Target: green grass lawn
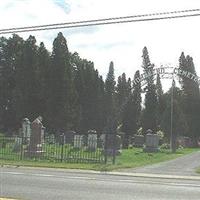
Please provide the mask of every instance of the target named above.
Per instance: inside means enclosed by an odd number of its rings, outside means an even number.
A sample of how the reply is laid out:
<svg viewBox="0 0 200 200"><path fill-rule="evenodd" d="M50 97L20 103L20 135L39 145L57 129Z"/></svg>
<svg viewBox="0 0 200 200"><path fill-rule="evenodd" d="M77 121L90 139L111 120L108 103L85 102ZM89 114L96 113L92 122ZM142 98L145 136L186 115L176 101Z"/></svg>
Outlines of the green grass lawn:
<svg viewBox="0 0 200 200"><path fill-rule="evenodd" d="M108 159L108 163L106 164L87 164L79 163L81 164L75 163L66 163L45 161L41 161L37 160L37 161L32 160L26 161L17 161L1 159L0 162L1 165L9 165L22 166L43 167L57 168L76 169L85 169L92 170L105 171L109 171L124 168L131 168L148 165L151 164L160 162L173 159L199 150L199 149L192 148L188 148L177 150L177 152L176 153L172 153L171 154L169 150L162 150L161 152L155 153L144 153L142 149L140 148L135 148L131 149L123 150L121 155L117 156L115 165L112 164L112 162L111 158Z"/></svg>
<svg viewBox="0 0 200 200"><path fill-rule="evenodd" d="M189 148L179 149L175 152L177 153L171 153L170 150L161 150L160 152L156 153L144 153L142 149L139 149L135 148L131 151L132 150L124 150L117 160L116 164L116 168L118 165L120 169L122 165L124 167L122 168L127 168L138 167L152 164L160 162L169 160L174 159L187 154L200 150L196 148Z"/></svg>
<svg viewBox="0 0 200 200"><path fill-rule="evenodd" d="M40 160L44 160L45 162L54 161L60 161L61 159L65 160L70 159L72 160L79 159L98 160L103 160L104 156L102 152L102 149L98 148L97 147L96 151L90 151L85 145L83 148L79 149L75 148L69 144L65 144L64 146L57 144L43 144L42 149L43 152L41 156L40 155ZM7 143L2 149L0 145L0 160L16 160L14 161L21 160L26 160L29 158L26 156L26 152L28 152L27 147L27 145L20 146L20 148L17 152L12 150L14 145L13 143ZM23 148L23 151L21 151L21 148ZM33 157L29 159L33 160ZM62 153L62 158L61 156Z"/></svg>
<svg viewBox="0 0 200 200"><path fill-rule="evenodd" d="M196 172L200 174L200 166L196 171Z"/></svg>

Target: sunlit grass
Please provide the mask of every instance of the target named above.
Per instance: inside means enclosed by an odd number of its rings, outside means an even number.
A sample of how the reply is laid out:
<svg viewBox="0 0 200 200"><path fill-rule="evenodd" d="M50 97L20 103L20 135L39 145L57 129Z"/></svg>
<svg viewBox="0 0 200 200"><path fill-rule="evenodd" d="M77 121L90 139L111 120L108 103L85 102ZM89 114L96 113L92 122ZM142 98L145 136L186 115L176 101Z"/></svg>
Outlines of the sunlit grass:
<svg viewBox="0 0 200 200"><path fill-rule="evenodd" d="M197 168L196 172L200 174L200 167L198 168Z"/></svg>
<svg viewBox="0 0 200 200"><path fill-rule="evenodd" d="M112 163L112 157L107 158L109 159L107 164L103 164L87 163L89 164L81 163L68 163L62 162L35 160L24 161L9 160L1 159L0 162L1 165L10 165L21 166L42 167L56 168L75 169L85 169L89 170L108 171L124 168L133 168L147 165L162 162L168 160L174 159L181 156L200 150L198 149L192 148L188 148L177 150L177 152L176 153L172 153L168 150L162 150L161 152L153 153L144 153L142 149L140 148L135 148L131 149L123 150L121 155L120 155L116 157L116 161L114 165ZM200 168L199 171L200 173Z"/></svg>

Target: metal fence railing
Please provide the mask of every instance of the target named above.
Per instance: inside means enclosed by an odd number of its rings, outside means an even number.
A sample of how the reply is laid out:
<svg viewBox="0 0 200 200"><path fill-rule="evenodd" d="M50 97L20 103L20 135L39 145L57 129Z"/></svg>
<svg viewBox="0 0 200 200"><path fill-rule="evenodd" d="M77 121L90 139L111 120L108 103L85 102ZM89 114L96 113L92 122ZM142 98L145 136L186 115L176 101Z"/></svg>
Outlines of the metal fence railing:
<svg viewBox="0 0 200 200"><path fill-rule="evenodd" d="M34 138L21 137L17 136L13 137L0 137L0 159L9 160L35 160L48 161L59 162L80 163L103 163L107 160L105 150L105 138L103 139L100 137L94 136L96 137L91 137L88 135L76 135L72 137L67 137L64 135L57 137L47 136L42 139L35 140Z"/></svg>

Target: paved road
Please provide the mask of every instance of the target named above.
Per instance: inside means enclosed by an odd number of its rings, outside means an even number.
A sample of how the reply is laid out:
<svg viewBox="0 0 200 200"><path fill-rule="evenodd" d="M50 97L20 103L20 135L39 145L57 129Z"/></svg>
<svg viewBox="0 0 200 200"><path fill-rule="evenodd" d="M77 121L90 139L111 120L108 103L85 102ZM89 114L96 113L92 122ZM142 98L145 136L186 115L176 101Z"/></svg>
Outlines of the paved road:
<svg viewBox="0 0 200 200"><path fill-rule="evenodd" d="M1 187L0 196L8 197L13 197L28 200L69 200L135 200L133 199L142 200L146 199L151 200L170 200L174 199L179 200L186 200L191 199L196 200L200 200L200 180L195 180L162 179L154 178L144 178L125 176L110 175L102 173L102 174L74 172L63 170L42 169L12 168L1 167L0 170L0 183Z"/></svg>
<svg viewBox="0 0 200 200"><path fill-rule="evenodd" d="M200 167L200 151L197 152L193 153L192 153L173 160L160 163L147 166L139 168L131 169L124 169L120 171L133 172L141 173L160 174L176 175L193 176L198 176L200 175L195 173L195 169L198 167Z"/></svg>

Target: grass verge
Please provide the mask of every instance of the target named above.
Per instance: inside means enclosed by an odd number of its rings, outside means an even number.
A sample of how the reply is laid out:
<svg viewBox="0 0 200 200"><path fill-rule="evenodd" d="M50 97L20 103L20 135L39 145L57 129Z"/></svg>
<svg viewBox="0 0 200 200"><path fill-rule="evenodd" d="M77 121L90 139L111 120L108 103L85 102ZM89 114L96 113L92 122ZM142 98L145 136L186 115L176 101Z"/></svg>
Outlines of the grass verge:
<svg viewBox="0 0 200 200"><path fill-rule="evenodd" d="M197 168L196 172L200 174L200 167L198 168Z"/></svg>
<svg viewBox="0 0 200 200"><path fill-rule="evenodd" d="M162 162L168 160L174 159L181 156L200 150L196 148L190 148L180 149L175 152L177 153L172 153L168 150L162 150L161 152L155 153L144 153L142 149L140 148L135 148L131 149L123 150L121 155L116 157L116 162L113 166L111 158L109 159L107 164L99 164L67 163L54 162L42 161L21 161L5 160L0 160L0 162L1 166L8 165L19 166L40 167L56 168L75 169L85 169L89 170L106 171L110 171L119 169L124 168L133 168L152 164ZM199 171L200 174L200 168L198 171Z"/></svg>

